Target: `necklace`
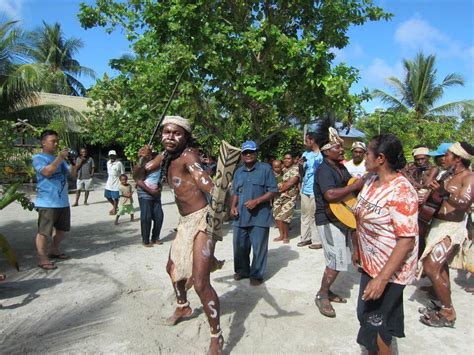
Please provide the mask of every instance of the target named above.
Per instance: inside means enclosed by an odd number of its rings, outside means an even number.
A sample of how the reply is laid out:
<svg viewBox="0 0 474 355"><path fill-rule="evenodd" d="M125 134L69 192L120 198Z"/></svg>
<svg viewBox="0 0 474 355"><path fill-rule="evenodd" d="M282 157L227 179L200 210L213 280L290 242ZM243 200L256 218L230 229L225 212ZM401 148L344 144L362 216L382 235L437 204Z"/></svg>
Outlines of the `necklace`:
<svg viewBox="0 0 474 355"><path fill-rule="evenodd" d="M459 171L454 173L453 176L459 175L461 173L467 169L465 168Z"/></svg>

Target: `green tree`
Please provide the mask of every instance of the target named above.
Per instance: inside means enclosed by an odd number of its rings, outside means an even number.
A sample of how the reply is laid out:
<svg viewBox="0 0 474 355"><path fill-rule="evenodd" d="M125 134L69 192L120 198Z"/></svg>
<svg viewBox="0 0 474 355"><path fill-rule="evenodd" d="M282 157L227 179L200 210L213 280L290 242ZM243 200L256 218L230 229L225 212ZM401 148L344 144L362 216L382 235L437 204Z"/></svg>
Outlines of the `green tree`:
<svg viewBox="0 0 474 355"><path fill-rule="evenodd" d="M422 53L418 53L414 60L403 59L403 64L405 72L404 78L400 79L393 77L386 79L396 94L392 95L382 90L377 89L373 91L373 97L379 97L385 103L390 104L390 111L405 113L411 113L416 121L428 123L441 120L448 114L455 112L460 112L462 108L468 106L472 107L474 104L474 100L466 100L447 103L436 107L436 103L442 99L445 89L453 86L464 85L464 79L460 75L452 73L446 76L441 83L437 83L437 71L435 67L436 56L432 55L426 56Z"/></svg>
<svg viewBox="0 0 474 355"><path fill-rule="evenodd" d="M52 25L43 22L43 26L34 31L29 33L29 37L31 44L29 51L29 56L41 67L48 73L41 85L42 91L76 96L86 96L86 90L84 86L79 80L80 75L95 78L95 72L91 69L83 66L74 58L78 51L83 47L83 43L80 39L72 38L65 38L59 23L55 23Z"/></svg>
<svg viewBox="0 0 474 355"><path fill-rule="evenodd" d="M344 48L349 42L347 31L351 25L361 25L370 20L387 19L391 16L369 1L345 0L323 1L251 1L181 0L169 2L152 2L144 0L126 1L99 1L93 6L82 4L79 18L84 29L102 25L109 32L118 27L124 28L137 57L112 61L112 67L123 73L117 78L98 83L91 96L101 103L92 120L111 120L121 134L140 131L123 145L134 145L152 125L149 121L156 118L163 107L179 74L185 71L178 95L170 111L191 118L198 129L212 136L208 143L214 145L211 140L228 139L233 145L250 138L260 143L268 137L305 123L327 111L348 111L355 101L349 91L351 84L358 79L358 70L343 64L334 66L332 48Z"/></svg>

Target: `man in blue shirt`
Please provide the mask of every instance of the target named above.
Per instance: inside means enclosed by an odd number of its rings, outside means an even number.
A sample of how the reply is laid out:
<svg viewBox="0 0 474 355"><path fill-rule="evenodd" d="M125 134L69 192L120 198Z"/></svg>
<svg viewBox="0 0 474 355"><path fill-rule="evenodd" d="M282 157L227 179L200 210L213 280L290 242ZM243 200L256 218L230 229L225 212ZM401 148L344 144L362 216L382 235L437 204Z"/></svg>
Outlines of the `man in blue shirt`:
<svg viewBox="0 0 474 355"><path fill-rule="evenodd" d="M250 284L258 287L263 281L267 261L269 228L273 223L270 202L276 195L278 191L276 180L269 164L257 162L257 144L252 141L246 141L242 146L242 159L244 164L237 169L234 178L231 214L234 218L233 229L234 267L235 272L234 279L250 278ZM250 252L253 248L253 258L250 266Z"/></svg>
<svg viewBox="0 0 474 355"><path fill-rule="evenodd" d="M67 259L70 258L59 251L59 245L64 237L65 232L70 231L70 209L69 205L67 176L69 173L69 167L65 161L68 157L69 149L65 148L61 150L57 153L59 141L58 133L52 130L45 130L41 135L42 152L33 156L32 164L37 176L37 194L35 206L39 213L38 222L38 231L36 237L36 245L39 261L38 266L46 270L50 270L58 268L50 259ZM52 243L49 255L47 253L48 237L52 237ZM70 173L75 177L77 173L77 167L73 166ZM55 231L53 236L53 228Z"/></svg>
<svg viewBox="0 0 474 355"><path fill-rule="evenodd" d="M305 172L301 189L301 231L300 242L296 245L299 247L309 246L310 249L322 249L321 238L316 228L315 219L316 203L315 201L313 188L315 175L319 166L323 160L323 157L316 142L317 137L315 132L308 132L305 137L305 141L304 142L306 150L303 154L300 162L302 165Z"/></svg>

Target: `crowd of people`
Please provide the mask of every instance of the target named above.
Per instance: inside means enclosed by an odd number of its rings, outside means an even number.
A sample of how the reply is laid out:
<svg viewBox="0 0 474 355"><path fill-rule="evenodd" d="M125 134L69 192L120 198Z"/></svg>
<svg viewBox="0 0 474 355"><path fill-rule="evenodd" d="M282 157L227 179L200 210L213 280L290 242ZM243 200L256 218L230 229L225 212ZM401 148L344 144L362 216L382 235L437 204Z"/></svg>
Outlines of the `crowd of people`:
<svg viewBox="0 0 474 355"><path fill-rule="evenodd" d="M339 273L347 271L352 263L361 273L357 312L360 328L356 341L372 353L390 353L391 336L404 337L403 308L403 289L417 277L427 276L441 305L420 309L420 321L431 327L453 327L456 317L450 294L449 267L462 268L469 213L474 196L474 175L469 167L474 155L474 147L466 142L442 143L433 153L425 146L413 147L413 163L407 163L401 142L393 134L382 134L372 138L368 143L354 142L351 148L351 159L346 162L342 139L328 121L323 121L316 132L307 132L304 142L306 151L300 156L295 152L285 152L282 161L275 160L268 164L258 160L259 146L253 141L245 141L241 147L241 164L235 169L229 209L233 227L234 281L250 278L250 284L257 287L264 282L268 253L269 230L273 226L278 227L279 235L273 242L289 243L289 232L298 198L301 202L301 235L296 247L323 251L325 267L315 299L316 306L322 315L333 318L337 315L331 303L346 303L346 299L334 293L331 288ZM133 195L136 186L140 210L141 234L144 247L161 244L160 232L164 217L161 202L162 185L167 183L173 191L180 217L175 238L172 243L167 268L176 297L176 309L167 321L171 326L191 316L193 311L187 298L187 290L193 286L200 299L210 326L210 354L221 353L224 343L220 321L220 301L211 284L210 273L223 265L213 256L217 240L209 229L210 197L213 193L217 166L215 159L207 157L203 160L194 145L190 121L178 116L166 116L162 125L162 153L153 152L150 146L145 146L138 152L139 162L134 169L135 186L129 182L115 151L110 150L107 165L108 177L104 195L111 205L116 225L121 215L129 213L134 220ZM39 267L49 270L57 267L52 260L70 258L60 252L59 245L70 226L70 212L67 191L67 174L78 175L76 200L73 206L78 204L81 191L85 191L85 205L91 188L95 166L84 148L73 166L66 165L67 150L58 150L58 133L46 130L41 137L42 152L33 157L33 164L38 178L36 206L39 213L36 241ZM339 205L350 211L355 225L334 213L333 205ZM421 211L429 204L435 210L430 217ZM47 242L50 237L52 241L48 254Z"/></svg>

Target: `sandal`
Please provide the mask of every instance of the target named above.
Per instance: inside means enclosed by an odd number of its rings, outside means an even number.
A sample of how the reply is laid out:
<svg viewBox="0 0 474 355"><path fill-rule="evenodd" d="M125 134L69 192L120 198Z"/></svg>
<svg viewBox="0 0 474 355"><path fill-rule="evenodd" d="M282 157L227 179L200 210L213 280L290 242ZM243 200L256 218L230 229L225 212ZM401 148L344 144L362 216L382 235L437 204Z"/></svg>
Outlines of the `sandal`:
<svg viewBox="0 0 474 355"><path fill-rule="evenodd" d="M440 328L444 327L453 328L455 323L455 319L453 320L448 320L444 315L437 311L433 311L428 314L429 315L424 315L419 318L420 322L428 326L433 327Z"/></svg>
<svg viewBox="0 0 474 355"><path fill-rule="evenodd" d="M50 262L45 262L47 263L38 264L38 268L39 267L45 270L52 270L57 269L57 267L54 263Z"/></svg>
<svg viewBox="0 0 474 355"><path fill-rule="evenodd" d="M285 239L281 239L283 240L283 244L289 244L289 239L287 238Z"/></svg>
<svg viewBox="0 0 474 355"><path fill-rule="evenodd" d="M280 236L275 238L274 237L273 241L277 242L285 240Z"/></svg>
<svg viewBox="0 0 474 355"><path fill-rule="evenodd" d="M418 308L418 312L424 316L428 316L434 312L437 312L441 310L441 307L436 304L435 302L431 301L432 305L433 306L422 307Z"/></svg>
<svg viewBox="0 0 474 355"><path fill-rule="evenodd" d="M70 256L63 254L49 254L48 257L52 259L54 259L67 260L71 258Z"/></svg>
<svg viewBox="0 0 474 355"><path fill-rule="evenodd" d="M331 291L329 291L329 293L328 298L330 302L339 303L347 303L347 299L344 298L336 294Z"/></svg>
<svg viewBox="0 0 474 355"><path fill-rule="evenodd" d="M315 298L315 303L320 313L325 316L331 318L335 318L336 316L335 310L332 306L328 297L324 297L320 294L318 293Z"/></svg>

